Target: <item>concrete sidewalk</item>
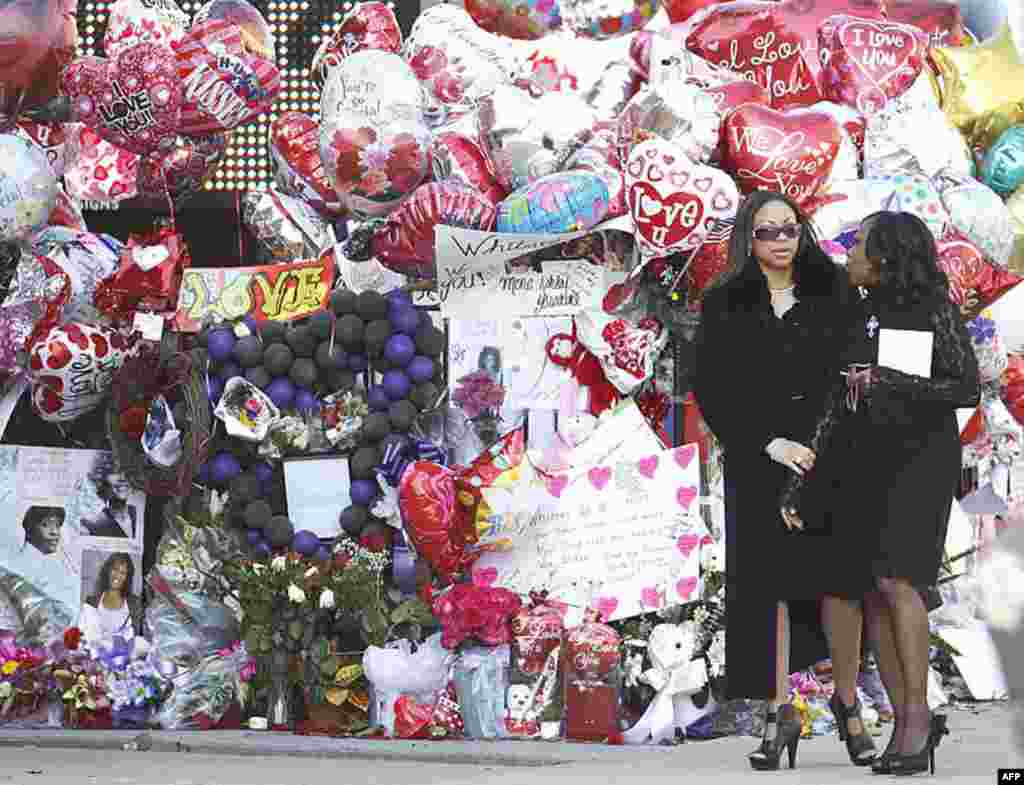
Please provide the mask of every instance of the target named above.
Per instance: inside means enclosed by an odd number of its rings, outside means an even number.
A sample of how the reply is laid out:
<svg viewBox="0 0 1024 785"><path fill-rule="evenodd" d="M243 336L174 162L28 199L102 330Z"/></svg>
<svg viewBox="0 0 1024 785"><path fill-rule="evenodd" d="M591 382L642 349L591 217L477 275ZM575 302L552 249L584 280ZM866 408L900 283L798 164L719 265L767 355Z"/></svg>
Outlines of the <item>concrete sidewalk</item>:
<svg viewBox="0 0 1024 785"><path fill-rule="evenodd" d="M86 758L114 758L126 762L148 755L175 758L167 753L190 753L179 760L195 765L200 757L232 761L231 766L258 767L260 760L288 759L298 768L323 766L325 759L345 760L349 772L363 771L372 776L362 781L384 782L383 772L390 767L419 763L421 770L459 768L494 767L494 775L481 781L547 783L589 773L600 782L614 781L677 782L684 777L702 779L727 775L728 783L764 782L764 774L750 771L744 756L757 745L750 737L688 742L677 747L618 747L563 742L471 741L449 742L335 739L260 732L151 732L152 746L148 753L124 752L124 747L138 737L136 732L102 731L24 731L0 729L0 772L5 760L62 758L76 750ZM939 748L936 781L994 783L997 768L1024 766L1024 752L1015 746L1012 716L1020 708L1003 703L948 707L952 733ZM834 737L821 737L801 741L797 770L788 776L791 780L825 785L864 782L871 777L845 762L845 751Z"/></svg>

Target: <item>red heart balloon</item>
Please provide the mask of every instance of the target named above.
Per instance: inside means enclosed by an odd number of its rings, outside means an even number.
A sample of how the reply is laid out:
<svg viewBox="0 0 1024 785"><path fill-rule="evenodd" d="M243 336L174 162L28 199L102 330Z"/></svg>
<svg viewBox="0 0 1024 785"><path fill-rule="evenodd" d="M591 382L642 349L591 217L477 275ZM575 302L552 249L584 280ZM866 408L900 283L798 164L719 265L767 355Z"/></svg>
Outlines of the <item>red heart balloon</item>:
<svg viewBox="0 0 1024 785"><path fill-rule="evenodd" d="M842 135L839 124L830 114L812 109L793 109L785 112L749 103L736 109L727 115L723 123L723 168L733 174L740 189L745 194L757 190L773 190L787 195L802 205L808 204L828 180L842 141Z"/></svg>
<svg viewBox="0 0 1024 785"><path fill-rule="evenodd" d="M226 131L255 119L260 114L269 111L280 88L280 73L272 61L249 53L246 49L241 28L223 19L214 19L194 25L182 39L174 44L178 71L183 87L183 104L179 129L182 135L203 137Z"/></svg>
<svg viewBox="0 0 1024 785"><path fill-rule="evenodd" d="M122 50L114 60L87 56L76 60L64 73L62 83L64 91L72 100L76 113L81 121L109 142L130 152L144 154L173 145L181 115L183 95L181 82L169 50L153 43L140 43Z"/></svg>
<svg viewBox="0 0 1024 785"><path fill-rule="evenodd" d="M931 45L960 46L970 41L964 26L959 4L943 0L886 0L885 5L886 17L891 21L914 26L929 34ZM853 15L864 16L856 10L852 10Z"/></svg>
<svg viewBox="0 0 1024 785"><path fill-rule="evenodd" d="M472 541L466 534L472 529L472 523L456 500L455 475L451 470L437 464L417 460L404 472L399 487L399 504L406 531L417 553L428 561L438 575L449 580L469 567L477 557L466 553L466 545Z"/></svg>
<svg viewBox="0 0 1024 785"><path fill-rule="evenodd" d="M641 248L646 255L655 258L700 247L709 232L722 222L734 217L739 203L739 194L733 181L726 173L716 168L693 163L675 145L660 139L652 139L635 146L628 160L625 175L627 201Z"/></svg>
<svg viewBox="0 0 1024 785"><path fill-rule="evenodd" d="M508 196L508 192L497 182L480 147L468 137L454 132L444 132L434 136L431 149L431 159L433 174L436 180L454 179L474 189L490 201L496 204Z"/></svg>
<svg viewBox="0 0 1024 785"><path fill-rule="evenodd" d="M332 35L325 37L314 57L311 67L311 74L318 80L325 79L328 70L340 63L343 58L360 51L372 49L399 54L402 48L403 34L393 10L384 2L361 2L339 22Z"/></svg>
<svg viewBox="0 0 1024 785"><path fill-rule="evenodd" d="M688 50L714 63L739 73L768 91L774 108L811 105L821 99L819 84L820 66L817 45L818 28L827 17L844 12L871 19L883 19L881 0L785 0L778 2L763 0L733 0L704 9L686 22L685 45Z"/></svg>
<svg viewBox="0 0 1024 785"><path fill-rule="evenodd" d="M285 112L272 123L270 134L270 147L271 159L275 168L275 180L280 191L308 202L317 211L336 216L344 215L346 210L338 199L337 193L328 180L321 160L319 148L319 124L309 116L299 112Z"/></svg>
<svg viewBox="0 0 1024 785"><path fill-rule="evenodd" d="M868 116L882 108L887 101L904 93L920 75L928 47L928 36L918 28L890 22L866 20L845 15L836 15L826 19L819 30L818 42L822 66L821 85L824 98L849 106Z"/></svg>
<svg viewBox="0 0 1024 785"><path fill-rule="evenodd" d="M961 236L953 236L944 240L938 244L938 265L946 273L950 287L950 299L959 306L964 304L967 293L973 291L979 301L979 307L986 308L1019 284L1024 279L1011 272L997 269L987 262L979 249Z"/></svg>
<svg viewBox="0 0 1024 785"><path fill-rule="evenodd" d="M686 21L697 12L714 4L716 0L663 0L662 5L672 23L681 23Z"/></svg>
<svg viewBox="0 0 1024 785"><path fill-rule="evenodd" d="M174 148L164 153L140 159L137 180L138 197L164 204L168 198L174 201L200 190L203 180L219 162L227 147L226 135L219 134L214 136L198 139L180 136Z"/></svg>
<svg viewBox="0 0 1024 785"><path fill-rule="evenodd" d="M434 245L434 227L441 224L484 231L493 231L498 209L478 192L455 181L420 185L408 199L388 216L387 223L374 234L373 253L384 266L396 272L415 277L433 278L436 273Z"/></svg>

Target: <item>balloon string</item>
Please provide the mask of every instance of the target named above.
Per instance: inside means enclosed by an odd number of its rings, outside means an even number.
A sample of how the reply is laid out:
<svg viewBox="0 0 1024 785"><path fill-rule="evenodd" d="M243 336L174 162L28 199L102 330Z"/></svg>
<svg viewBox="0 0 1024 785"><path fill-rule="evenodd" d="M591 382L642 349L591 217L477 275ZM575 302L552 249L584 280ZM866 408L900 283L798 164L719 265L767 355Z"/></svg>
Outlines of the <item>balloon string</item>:
<svg viewBox="0 0 1024 785"><path fill-rule="evenodd" d="M244 265L245 256L244 255L244 243L242 221L240 202L240 191L236 190L235 193L235 197L236 219L238 231L238 241L239 263Z"/></svg>

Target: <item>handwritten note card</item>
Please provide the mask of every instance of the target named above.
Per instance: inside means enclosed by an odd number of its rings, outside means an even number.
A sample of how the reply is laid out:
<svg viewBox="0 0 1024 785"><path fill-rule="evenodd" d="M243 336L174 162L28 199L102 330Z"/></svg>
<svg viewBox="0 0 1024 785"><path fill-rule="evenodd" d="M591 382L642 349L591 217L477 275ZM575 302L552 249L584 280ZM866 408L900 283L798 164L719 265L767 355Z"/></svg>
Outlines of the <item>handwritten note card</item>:
<svg viewBox="0 0 1024 785"><path fill-rule="evenodd" d="M583 310L600 308L604 290L603 269L582 259L543 263L542 272L504 273L504 265L486 265L484 269L468 266L457 275L449 267L447 279L439 282L438 292L442 313L448 318L475 318L482 314L504 317L571 316Z"/></svg>
<svg viewBox="0 0 1024 785"><path fill-rule="evenodd" d="M930 378L934 337L933 333L929 331L906 330L882 328L879 332L879 342L878 363L879 367L888 367L908 374Z"/></svg>
<svg viewBox="0 0 1024 785"><path fill-rule="evenodd" d="M521 484L493 536L509 540L511 550L484 554L474 569L474 578L525 594L534 589L547 589L553 598L571 605L570 623L578 619L588 604L595 604L607 619L620 619L695 600L698 594L700 549L709 540L698 510L699 463L696 444L657 452L633 461L591 467L574 482L548 477L543 483Z"/></svg>

